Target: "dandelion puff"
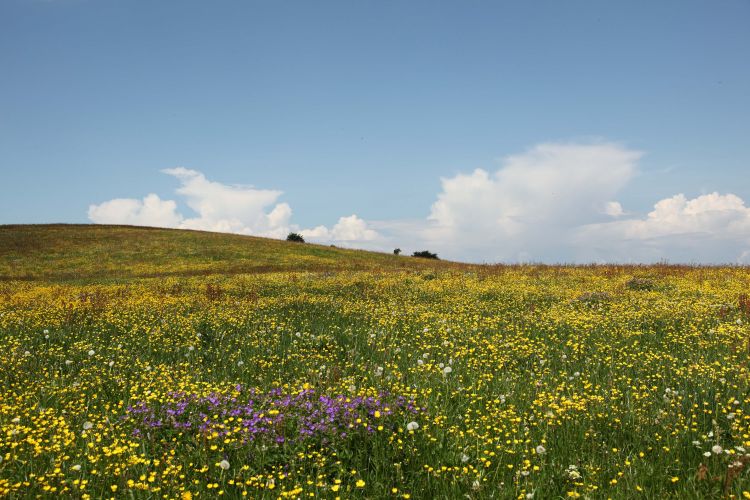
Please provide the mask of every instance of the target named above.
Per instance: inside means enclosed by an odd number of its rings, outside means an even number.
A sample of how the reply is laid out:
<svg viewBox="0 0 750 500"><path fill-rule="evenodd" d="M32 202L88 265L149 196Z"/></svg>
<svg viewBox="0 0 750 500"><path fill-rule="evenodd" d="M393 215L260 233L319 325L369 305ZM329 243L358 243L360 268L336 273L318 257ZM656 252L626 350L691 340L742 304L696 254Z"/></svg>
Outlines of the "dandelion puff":
<svg viewBox="0 0 750 500"><path fill-rule="evenodd" d="M462 463L466 463L469 461L470 457L464 453L463 452L460 458Z"/></svg>
<svg viewBox="0 0 750 500"><path fill-rule="evenodd" d="M451 373L452 371L452 367L448 366L447 366L443 368L443 374L446 375Z"/></svg>
<svg viewBox="0 0 750 500"><path fill-rule="evenodd" d="M81 470L81 466L80 464L76 464L71 467L71 469L74 471L79 471Z"/></svg>
<svg viewBox="0 0 750 500"><path fill-rule="evenodd" d="M88 351L88 356L93 356L95 353L96 352L92 349Z"/></svg>
<svg viewBox="0 0 750 500"><path fill-rule="evenodd" d="M83 425L83 430L89 430L93 428L93 423L89 421L85 421Z"/></svg>
<svg viewBox="0 0 750 500"><path fill-rule="evenodd" d="M223 470L228 470L230 467L230 465L228 461L227 460L223 460L217 465Z"/></svg>
<svg viewBox="0 0 750 500"><path fill-rule="evenodd" d="M711 449L712 452L717 455L722 453L723 452L723 448L720 445L716 444Z"/></svg>
<svg viewBox="0 0 750 500"><path fill-rule="evenodd" d="M406 427L408 431L414 431L418 429L419 429L419 424L415 421L411 421L413 422L409 422Z"/></svg>
<svg viewBox="0 0 750 500"><path fill-rule="evenodd" d="M546 449L543 445L539 445L537 446L536 446L535 450L538 455L542 455L546 453L547 450Z"/></svg>

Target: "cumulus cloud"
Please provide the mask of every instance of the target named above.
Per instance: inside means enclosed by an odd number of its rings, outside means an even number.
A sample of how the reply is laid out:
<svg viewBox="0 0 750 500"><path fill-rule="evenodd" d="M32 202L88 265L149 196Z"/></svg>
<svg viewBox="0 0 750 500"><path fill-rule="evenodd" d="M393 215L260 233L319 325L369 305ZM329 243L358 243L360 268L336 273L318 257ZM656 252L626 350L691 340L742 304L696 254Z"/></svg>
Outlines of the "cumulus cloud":
<svg viewBox="0 0 750 500"><path fill-rule="evenodd" d="M93 223L108 224L120 224L167 227L177 227L182 221L182 217L177 211L177 206L175 202L170 200L162 200L155 194L149 194L143 200L133 199L113 199L98 205L91 205L88 210L88 217Z"/></svg>
<svg viewBox="0 0 750 500"><path fill-rule="evenodd" d="M186 217L177 210L177 203L172 200L162 200L155 194L149 194L143 200L133 199L114 199L89 207L88 215L91 221L97 223L127 224L191 229L283 238L291 231L299 231L299 227L291 223L292 210L288 203L277 203L282 191L255 188L251 186L229 185L209 180L201 172L180 167L161 171L174 177L180 182L177 192L195 215ZM324 226L302 232L322 241L349 243L360 241L371 241L378 237L377 233L369 228L364 220L353 215L348 217L343 217L330 230Z"/></svg>
<svg viewBox="0 0 750 500"><path fill-rule="evenodd" d="M611 201L606 204L604 209L604 213L612 217L619 217L625 214L621 204L615 201Z"/></svg>
<svg viewBox="0 0 750 500"><path fill-rule="evenodd" d="M292 213L291 207L285 203L276 203L282 192L277 190L257 189L251 186L228 185L209 180L200 172L180 167L162 171L178 179L181 184L176 193L184 197L186 204L198 215L183 220L178 227L201 230L260 235L279 238L287 234Z"/></svg>
<svg viewBox="0 0 750 500"><path fill-rule="evenodd" d="M521 261L566 262L652 262L658 261L718 263L750 263L750 209L740 197L734 194L711 193L690 199L681 193L656 202L652 211L642 217L627 211L616 198L638 172L637 165L642 153L614 143L600 142L592 144L543 143L520 154L506 157L494 173L481 169L442 179L442 186L426 220L390 221L372 224L397 245L436 250L445 257L478 262Z"/></svg>
<svg viewBox="0 0 750 500"><path fill-rule="evenodd" d="M314 228L301 231L301 234L312 241L323 242L339 242L344 244L354 242L371 242L380 238L378 232L368 227L367 222L353 214L347 217L341 217L335 225L330 229L324 226L318 226Z"/></svg>
<svg viewBox="0 0 750 500"><path fill-rule="evenodd" d="M498 170L493 173L478 168L471 173L442 179L442 189L431 209L426 226L421 232L425 242L434 246L442 245L447 256L468 255L471 260L545 260L549 258L570 259L569 250L565 249L570 228L597 220L603 216L603 209L636 173L636 164L642 153L615 144L602 142L593 144L544 143L523 153L505 158Z"/></svg>
<svg viewBox="0 0 750 500"><path fill-rule="evenodd" d="M716 192L689 199L682 193L658 201L644 218L635 218L583 226L576 231L575 240L579 249L579 259L613 260L645 262L663 259L685 262L746 262L750 253L750 210L741 198L733 194L721 194Z"/></svg>

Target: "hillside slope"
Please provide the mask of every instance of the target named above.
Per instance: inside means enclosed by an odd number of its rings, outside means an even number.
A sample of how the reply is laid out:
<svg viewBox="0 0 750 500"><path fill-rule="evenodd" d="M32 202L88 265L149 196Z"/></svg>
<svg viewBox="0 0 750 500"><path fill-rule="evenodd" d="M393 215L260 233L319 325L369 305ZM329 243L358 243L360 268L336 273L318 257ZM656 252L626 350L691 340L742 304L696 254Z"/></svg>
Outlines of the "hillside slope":
<svg viewBox="0 0 750 500"><path fill-rule="evenodd" d="M52 225L0 225L0 280L79 280L122 279L165 276L187 276L288 271L321 271L375 269L385 271L406 269L461 267L465 265L443 261L435 261L368 251L344 249L320 245L292 243L267 238L197 231L127 226L50 224Z"/></svg>

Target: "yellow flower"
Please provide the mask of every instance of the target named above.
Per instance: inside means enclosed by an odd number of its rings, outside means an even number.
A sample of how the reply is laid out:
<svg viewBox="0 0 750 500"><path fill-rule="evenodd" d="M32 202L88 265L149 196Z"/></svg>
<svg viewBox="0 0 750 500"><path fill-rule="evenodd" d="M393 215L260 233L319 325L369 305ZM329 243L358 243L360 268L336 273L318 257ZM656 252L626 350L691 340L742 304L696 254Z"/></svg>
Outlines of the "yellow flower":
<svg viewBox="0 0 750 500"><path fill-rule="evenodd" d="M356 482L356 487L359 488L364 488L365 484L366 484L364 480L361 479Z"/></svg>

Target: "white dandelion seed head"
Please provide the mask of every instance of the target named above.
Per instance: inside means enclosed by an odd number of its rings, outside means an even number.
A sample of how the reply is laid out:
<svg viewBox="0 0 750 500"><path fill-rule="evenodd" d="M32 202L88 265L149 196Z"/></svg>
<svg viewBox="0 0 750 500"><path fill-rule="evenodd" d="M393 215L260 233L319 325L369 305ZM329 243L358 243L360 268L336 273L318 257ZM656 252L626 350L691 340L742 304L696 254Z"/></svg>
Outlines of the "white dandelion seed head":
<svg viewBox="0 0 750 500"><path fill-rule="evenodd" d="M409 422L406 427L408 431L414 431L418 429L419 429L419 424L415 421L411 421L413 422Z"/></svg>

